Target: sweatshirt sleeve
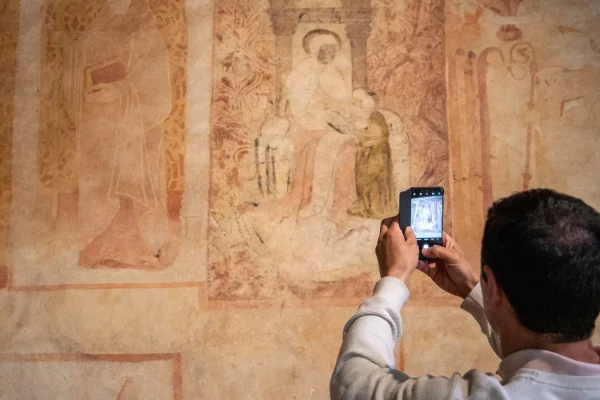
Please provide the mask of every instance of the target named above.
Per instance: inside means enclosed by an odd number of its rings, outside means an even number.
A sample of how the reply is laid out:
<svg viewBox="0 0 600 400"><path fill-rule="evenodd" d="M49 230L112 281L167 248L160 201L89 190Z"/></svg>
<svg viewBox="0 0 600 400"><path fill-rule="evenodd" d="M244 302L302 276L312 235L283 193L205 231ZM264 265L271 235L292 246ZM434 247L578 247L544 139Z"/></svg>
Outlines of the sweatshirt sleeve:
<svg viewBox="0 0 600 400"><path fill-rule="evenodd" d="M473 316L479 325L482 331L486 336L492 348L497 355L502 358L499 336L492 329L485 314L483 306L483 296L480 284L477 284L465 299L461 305L461 309L465 310Z"/></svg>
<svg viewBox="0 0 600 400"><path fill-rule="evenodd" d="M331 400L342 399L346 400L355 399L401 399L405 400L431 398L449 398L459 399L468 397L469 380L455 373L451 378L426 376L411 378L403 372L394 369L394 349L402 333L402 322L399 311L409 300L409 290L401 280L391 277L385 277L376 284L373 296L365 301L345 325L343 342L330 384Z"/></svg>

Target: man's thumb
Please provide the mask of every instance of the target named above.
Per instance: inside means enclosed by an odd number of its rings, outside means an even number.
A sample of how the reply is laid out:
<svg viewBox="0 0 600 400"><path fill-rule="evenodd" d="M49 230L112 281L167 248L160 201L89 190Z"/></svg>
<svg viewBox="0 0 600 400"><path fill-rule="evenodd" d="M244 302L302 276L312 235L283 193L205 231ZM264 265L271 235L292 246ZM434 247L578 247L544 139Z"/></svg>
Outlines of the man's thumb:
<svg viewBox="0 0 600 400"><path fill-rule="evenodd" d="M422 251L423 255L429 258L441 259L448 262L455 261L456 257L455 252L442 246L436 245L435 246L423 249Z"/></svg>

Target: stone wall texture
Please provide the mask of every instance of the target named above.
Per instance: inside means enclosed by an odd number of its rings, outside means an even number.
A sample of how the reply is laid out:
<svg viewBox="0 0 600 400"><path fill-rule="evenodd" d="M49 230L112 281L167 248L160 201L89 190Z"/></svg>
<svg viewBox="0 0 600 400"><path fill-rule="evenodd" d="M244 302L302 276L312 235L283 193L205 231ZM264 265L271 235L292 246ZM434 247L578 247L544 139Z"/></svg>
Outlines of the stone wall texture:
<svg viewBox="0 0 600 400"><path fill-rule="evenodd" d="M0 3L0 333L0 399L326 399L344 324L379 278L374 251L381 217L396 213L399 192L411 186L442 186L446 189L444 229L456 239L477 269L484 216L493 200L526 188L549 187L572 194L599 208L600 132L600 1L594 0L152 0L5 0ZM458 307L460 301L442 292L417 271L411 282L411 300L402 312L405 330L397 349L397 365L410 375L463 373L474 367L495 373L498 361L474 321Z"/></svg>

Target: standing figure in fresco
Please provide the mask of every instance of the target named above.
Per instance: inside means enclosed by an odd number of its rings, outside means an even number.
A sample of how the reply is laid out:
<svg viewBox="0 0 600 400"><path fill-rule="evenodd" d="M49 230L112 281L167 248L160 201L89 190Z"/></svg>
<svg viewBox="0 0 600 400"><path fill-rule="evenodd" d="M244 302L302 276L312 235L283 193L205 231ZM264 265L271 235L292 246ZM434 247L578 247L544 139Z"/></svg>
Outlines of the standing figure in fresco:
<svg viewBox="0 0 600 400"><path fill-rule="evenodd" d="M341 45L341 40L336 33L323 29L317 29L307 33L303 40L303 47L309 57L298 63L287 78L281 97L280 114L286 115L291 122L291 134L293 139L294 169L291 180L290 199L299 212L299 217L304 218L314 215L331 215L336 213L335 208L343 209L343 214L352 202L337 201L343 197L348 197L348 182L336 178L337 171L336 166L354 164L354 151L353 136L347 134L349 122L343 115L344 108L350 104L352 97L350 86L334 62Z"/></svg>
<svg viewBox="0 0 600 400"><path fill-rule="evenodd" d="M78 172L78 211L79 265L84 267L143 268L161 268L171 261L166 260L170 242L166 203L166 181L164 163L163 124L171 109L171 90L167 49L146 0L107 0L103 8L79 39L74 42L66 56L65 92L74 116L76 128Z"/></svg>
<svg viewBox="0 0 600 400"><path fill-rule="evenodd" d="M380 112L373 112L368 119L368 126L359 137L356 154L356 190L358 199L348 211L350 215L368 218L382 218L394 214L398 208L396 200L391 151L389 142L390 134L389 128L385 118Z"/></svg>

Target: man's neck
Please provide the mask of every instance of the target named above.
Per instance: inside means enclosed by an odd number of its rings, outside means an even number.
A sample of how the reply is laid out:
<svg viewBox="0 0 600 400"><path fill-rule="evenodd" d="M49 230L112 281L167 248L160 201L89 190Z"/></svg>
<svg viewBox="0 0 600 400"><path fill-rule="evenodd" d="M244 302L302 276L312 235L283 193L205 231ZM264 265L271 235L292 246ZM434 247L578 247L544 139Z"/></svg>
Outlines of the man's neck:
<svg viewBox="0 0 600 400"><path fill-rule="evenodd" d="M553 343L551 339L545 335L540 335L529 331L525 331L510 337L505 336L502 341L502 348L503 358L509 355L522 350L533 349L550 351L571 359L576 361L593 364L600 364L600 354L594 348L590 339L575 342L565 343Z"/></svg>
<svg viewBox="0 0 600 400"><path fill-rule="evenodd" d="M547 345L544 349L545 350L553 352L577 361L593 364L600 364L600 356L593 346L591 340L587 339L587 340L569 343L556 343Z"/></svg>

